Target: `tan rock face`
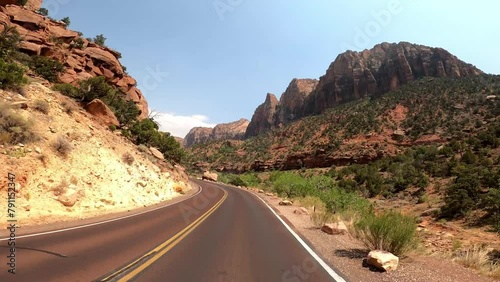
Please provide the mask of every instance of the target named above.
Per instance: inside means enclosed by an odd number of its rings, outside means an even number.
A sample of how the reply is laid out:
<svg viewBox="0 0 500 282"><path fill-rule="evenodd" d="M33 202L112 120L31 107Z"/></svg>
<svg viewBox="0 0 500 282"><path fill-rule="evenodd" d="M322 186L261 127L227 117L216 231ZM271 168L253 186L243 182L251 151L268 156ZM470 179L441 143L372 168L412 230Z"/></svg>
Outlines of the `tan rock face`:
<svg viewBox="0 0 500 282"><path fill-rule="evenodd" d="M275 126L279 126L281 124L287 124L301 117L305 101L308 96L313 92L317 85L318 85L319 81L315 79L293 79L289 85L286 91L281 96L277 113L274 124Z"/></svg>
<svg viewBox="0 0 500 282"><path fill-rule="evenodd" d="M64 63L65 71L59 77L61 82L77 85L79 81L98 76L104 76L110 84L114 85L125 93L127 99L134 101L140 112L139 119L147 118L149 113L147 102L141 92L136 86L136 80L124 73L123 68L118 60L118 53L106 47L99 46L80 37L77 32L68 30L64 24L56 22L33 11L39 9L42 1L29 1L25 8L14 5L0 6L0 23L15 27L23 39L20 45L20 50L31 55L40 55L53 58ZM0 5L12 4L7 1L0 0ZM80 49L77 44L78 40L82 45ZM56 38L59 44L53 43ZM4 25L0 25L1 32Z"/></svg>
<svg viewBox="0 0 500 282"><path fill-rule="evenodd" d="M346 225L341 221L340 221L336 223L328 223L324 225L321 229L324 232L331 235L341 235L346 234L348 230L347 229Z"/></svg>
<svg viewBox="0 0 500 282"><path fill-rule="evenodd" d="M90 113L96 117L104 124L108 126L115 125L115 126L119 126L120 124L118 120L114 114L111 110L105 103L98 99L96 99L87 104L85 108L89 113Z"/></svg>
<svg viewBox="0 0 500 282"><path fill-rule="evenodd" d="M33 11L38 11L40 8L42 4L42 0L28 0L26 4L23 6L27 9ZM3 6L10 4L14 5L18 5L18 0L0 0L0 5Z"/></svg>
<svg viewBox="0 0 500 282"><path fill-rule="evenodd" d="M152 155L156 158L162 160L164 160L164 155L157 149L153 147L150 147L149 149Z"/></svg>
<svg viewBox="0 0 500 282"><path fill-rule="evenodd" d="M258 135L267 131L271 128L274 123L274 118L279 102L274 94L268 93L265 102L256 109L251 121L246 131L245 137L248 138Z"/></svg>
<svg viewBox="0 0 500 282"><path fill-rule="evenodd" d="M308 115L322 113L325 109L333 107L339 104L363 98L369 95L378 96L398 88L407 83L425 76L432 77L449 77L456 78L477 75L482 73L479 69L462 61L444 49L435 48L403 42L396 44L384 43L377 45L372 49L361 52L348 51L338 56L336 60L332 63L326 73L320 80L313 94L308 97L306 103L303 114Z"/></svg>
<svg viewBox="0 0 500 282"><path fill-rule="evenodd" d="M197 127L192 129L186 136L184 139L184 147L190 147L196 144L205 143L210 141L219 140L241 140L245 137L245 133L248 126L250 122L245 119L241 119L234 122L229 123L219 124L212 129L212 128Z"/></svg>
<svg viewBox="0 0 500 282"><path fill-rule="evenodd" d="M212 131L211 136L211 140L230 140L228 139L236 140L240 140L244 138L246 130L250 122L245 119L241 119L234 122L222 124L218 124Z"/></svg>
<svg viewBox="0 0 500 282"><path fill-rule="evenodd" d="M216 173L212 173L208 171L204 172L204 173L202 177L203 180L207 180L215 182L217 182L218 178L218 174Z"/></svg>
<svg viewBox="0 0 500 282"><path fill-rule="evenodd" d="M388 271L392 271L397 269L399 262L399 258L391 253L386 251L374 250L369 253L367 259L367 263L381 270Z"/></svg>
<svg viewBox="0 0 500 282"><path fill-rule="evenodd" d="M204 143L210 140L210 137L212 132L212 128L200 127L196 127L192 129L191 129L189 133L185 136L184 141L184 146L189 147L195 144Z"/></svg>

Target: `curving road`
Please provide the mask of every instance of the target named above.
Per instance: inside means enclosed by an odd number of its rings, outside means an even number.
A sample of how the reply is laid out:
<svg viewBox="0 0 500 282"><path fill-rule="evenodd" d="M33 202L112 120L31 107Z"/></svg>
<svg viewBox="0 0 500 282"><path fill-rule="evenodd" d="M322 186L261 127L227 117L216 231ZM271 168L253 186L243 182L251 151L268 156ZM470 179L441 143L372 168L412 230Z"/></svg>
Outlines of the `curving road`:
<svg viewBox="0 0 500 282"><path fill-rule="evenodd" d="M5 238L0 240L0 281L155 281L195 282L200 281L235 282L278 281L294 282L303 281L344 281L341 277L327 265L295 235L283 223L266 204L254 195L242 190L218 184L194 181L203 188L200 192L185 201L142 214L91 226L26 237L19 236L16 240L16 274L8 274L7 257L9 250Z"/></svg>

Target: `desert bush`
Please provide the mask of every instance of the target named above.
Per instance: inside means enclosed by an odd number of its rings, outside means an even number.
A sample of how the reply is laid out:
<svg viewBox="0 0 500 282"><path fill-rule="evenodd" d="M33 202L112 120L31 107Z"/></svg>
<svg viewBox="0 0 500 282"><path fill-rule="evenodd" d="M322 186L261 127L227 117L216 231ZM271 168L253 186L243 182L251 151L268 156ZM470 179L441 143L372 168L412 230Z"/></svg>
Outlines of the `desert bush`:
<svg viewBox="0 0 500 282"><path fill-rule="evenodd" d="M318 211L313 211L310 216L311 221L316 228L320 228L324 226L327 222L328 223L335 221L335 215L326 211L322 211L316 210Z"/></svg>
<svg viewBox="0 0 500 282"><path fill-rule="evenodd" d="M51 82L58 82L58 75L65 69L62 63L56 60L47 57L41 56L33 56L30 67L34 72Z"/></svg>
<svg viewBox="0 0 500 282"><path fill-rule="evenodd" d="M40 8L38 11L38 13L44 16L48 16L49 12L48 9L44 8Z"/></svg>
<svg viewBox="0 0 500 282"><path fill-rule="evenodd" d="M65 17L61 19L62 20L60 21L65 23L67 27L71 24L71 21L69 17Z"/></svg>
<svg viewBox="0 0 500 282"><path fill-rule="evenodd" d="M12 107L4 103L0 103L0 133L1 137L0 139L4 144L8 144L29 143L39 140L39 135L34 131L33 126L33 122L15 111Z"/></svg>
<svg viewBox="0 0 500 282"><path fill-rule="evenodd" d="M310 208L312 208L314 212L315 211L325 211L326 207L324 203L319 197L315 196L311 196L307 195L309 196L298 198L294 198L294 202L303 207Z"/></svg>
<svg viewBox="0 0 500 282"><path fill-rule="evenodd" d="M242 180L240 176L235 176L230 180L229 180L228 184L235 186L241 186L239 187L247 186L247 184L246 182Z"/></svg>
<svg viewBox="0 0 500 282"><path fill-rule="evenodd" d="M354 225L356 236L369 248L373 250L382 250L390 252L396 255L403 255L414 247L416 243L415 238L417 224L415 218L403 215L397 212L390 211L379 214L381 215L370 214L362 216Z"/></svg>
<svg viewBox="0 0 500 282"><path fill-rule="evenodd" d="M65 101L64 100L61 104L62 107L64 112L68 114L69 115L73 115L71 114L75 111L75 107L70 103Z"/></svg>
<svg viewBox="0 0 500 282"><path fill-rule="evenodd" d="M79 89L74 86L70 84L56 84L51 88L55 91L59 91L62 94L69 97L74 98L80 98Z"/></svg>
<svg viewBox="0 0 500 282"><path fill-rule="evenodd" d="M467 249L456 253L455 254L454 261L463 265L466 267L471 268L478 270L485 266L489 263L489 252L486 247L487 246L481 245L475 245Z"/></svg>
<svg viewBox="0 0 500 282"><path fill-rule="evenodd" d="M0 59L0 89L17 89L28 81L24 78L25 69L22 67L14 63L10 63L6 62L2 59Z"/></svg>
<svg viewBox="0 0 500 282"><path fill-rule="evenodd" d="M123 154L122 157L123 162L127 164L128 165L132 165L134 163L135 159L134 156L129 152L127 152Z"/></svg>
<svg viewBox="0 0 500 282"><path fill-rule="evenodd" d="M94 38L89 41L93 41L96 44L101 46L105 46L105 43L107 38L102 34L98 35Z"/></svg>
<svg viewBox="0 0 500 282"><path fill-rule="evenodd" d="M21 38L18 32L15 27L2 23L4 28L0 35L0 59L10 60L14 54L18 53L18 48Z"/></svg>
<svg viewBox="0 0 500 282"><path fill-rule="evenodd" d="M78 49L82 50L84 49L84 45L85 43L82 38L76 38L73 42L73 47Z"/></svg>
<svg viewBox="0 0 500 282"><path fill-rule="evenodd" d="M34 106L33 106L35 110L39 111L45 114L48 114L50 110L50 105L47 101L43 100L35 100L34 102Z"/></svg>
<svg viewBox="0 0 500 282"><path fill-rule="evenodd" d="M73 149L71 144L68 140L68 139L63 136L58 136L51 144L53 149L61 155L65 157L67 157L71 151Z"/></svg>

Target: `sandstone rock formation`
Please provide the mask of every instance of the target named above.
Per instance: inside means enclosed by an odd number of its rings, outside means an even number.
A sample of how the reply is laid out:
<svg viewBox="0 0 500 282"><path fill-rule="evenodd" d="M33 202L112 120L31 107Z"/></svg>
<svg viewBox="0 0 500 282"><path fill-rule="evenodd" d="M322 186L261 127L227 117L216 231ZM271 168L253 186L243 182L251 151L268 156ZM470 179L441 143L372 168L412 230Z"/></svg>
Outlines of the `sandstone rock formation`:
<svg viewBox="0 0 500 282"><path fill-rule="evenodd" d="M326 109L340 104L369 96L378 96L396 89L409 82L426 76L433 77L451 77L456 78L477 75L483 73L479 69L462 61L442 48L435 48L404 42L396 44L384 43L377 45L372 49L361 52L348 51L339 55L329 68L324 76L320 80L313 94L308 97L304 108L303 115L308 115L321 113Z"/></svg>
<svg viewBox="0 0 500 282"><path fill-rule="evenodd" d="M218 177L217 173L212 173L208 171L204 172L204 173L202 177L203 180L214 181L212 182L217 182L218 178Z"/></svg>
<svg viewBox="0 0 500 282"><path fill-rule="evenodd" d="M239 140L243 139L248 126L250 122L246 119L243 118L237 121L229 123L219 124L215 126L211 133L210 139L213 140L227 140L225 139Z"/></svg>
<svg viewBox="0 0 500 282"><path fill-rule="evenodd" d="M22 38L20 50L29 55L39 55L49 57L62 62L66 68L59 78L62 82L76 85L79 81L98 76L105 76L108 82L121 89L125 94L126 99L134 101L140 111L140 120L148 117L148 105L142 93L136 86L136 81L125 73L118 59L119 53L109 48L97 45L81 37L77 32L66 29L65 24L41 15L31 10L15 5L0 6L0 31L2 31L5 25L15 27ZM29 1L27 5L29 9L38 10L41 1ZM2 1L0 4L4 4L9 1Z"/></svg>
<svg viewBox="0 0 500 282"><path fill-rule="evenodd" d="M115 125L113 126L119 126L120 124L114 113L112 111L105 103L98 99L95 99L85 106L85 109L100 120L102 124L104 124L107 126Z"/></svg>
<svg viewBox="0 0 500 282"><path fill-rule="evenodd" d="M273 94L268 94L265 103L258 107L252 118L252 121L249 126L245 135L248 138L261 134L273 128L279 127L294 121L301 117L306 99L315 89L319 81L314 79L299 79L295 78L290 83L278 102Z"/></svg>
<svg viewBox="0 0 500 282"><path fill-rule="evenodd" d="M367 259L367 263L381 270L388 271L396 270L398 266L399 262L399 258L391 253L386 251L374 250L369 253Z"/></svg>
<svg viewBox="0 0 500 282"><path fill-rule="evenodd" d="M220 124L216 125L214 128L198 127L193 128L184 138L184 147L190 147L196 144L205 143L210 141L221 140L242 140L244 137L248 126L250 122L245 119L241 119L235 122Z"/></svg>
<svg viewBox="0 0 500 282"><path fill-rule="evenodd" d="M267 131L272 127L275 122L274 121L276 110L279 102L274 94L268 93L265 102L256 109L251 121L246 131L245 137L248 138L261 134Z"/></svg>
<svg viewBox="0 0 500 282"><path fill-rule="evenodd" d="M315 79L298 79L294 78L291 82L286 90L282 95L280 99L278 109L275 117L274 126L280 126L280 124L287 124L299 118L302 114L305 101L308 96L313 92L317 85L318 85L319 81Z"/></svg>
<svg viewBox="0 0 500 282"><path fill-rule="evenodd" d="M27 0L27 3L23 6L27 9L33 11L38 11L40 8L42 4L42 0ZM14 5L18 5L19 0L0 0L0 5L3 6L11 4Z"/></svg>
<svg viewBox="0 0 500 282"><path fill-rule="evenodd" d="M211 134L213 129L212 128L202 127L196 127L192 129L191 129L189 133L185 136L184 141L184 146L188 147L192 146L196 144L208 142L210 139Z"/></svg>
<svg viewBox="0 0 500 282"><path fill-rule="evenodd" d="M340 221L336 223L328 223L324 225L321 229L322 232L332 235L342 235L347 233L349 231L344 223L345 222Z"/></svg>

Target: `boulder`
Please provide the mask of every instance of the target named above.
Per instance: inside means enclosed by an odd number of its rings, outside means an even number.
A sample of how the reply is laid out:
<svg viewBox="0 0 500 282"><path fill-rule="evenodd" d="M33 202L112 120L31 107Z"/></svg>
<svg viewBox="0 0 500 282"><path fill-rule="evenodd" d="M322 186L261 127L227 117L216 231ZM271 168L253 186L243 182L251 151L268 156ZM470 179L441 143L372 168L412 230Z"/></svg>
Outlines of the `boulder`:
<svg viewBox="0 0 500 282"><path fill-rule="evenodd" d="M165 159L163 154L157 149L153 147L150 147L149 149L151 153L154 157L158 159L163 160Z"/></svg>
<svg viewBox="0 0 500 282"><path fill-rule="evenodd" d="M343 235L347 233L349 231L348 230L345 224L341 221L340 221L336 223L328 223L324 225L321 229L324 232L331 235Z"/></svg>
<svg viewBox="0 0 500 282"><path fill-rule="evenodd" d="M205 171L202 177L203 180L207 180L215 182L219 181L218 180L218 174L216 173L212 173L208 171Z"/></svg>
<svg viewBox="0 0 500 282"><path fill-rule="evenodd" d="M369 253L367 259L367 263L372 266L376 267L378 269L385 271L392 271L397 269L399 262L399 258L391 253L389 252L378 250L374 250Z"/></svg>
<svg viewBox="0 0 500 282"><path fill-rule="evenodd" d="M281 206L292 206L293 204L293 202L288 200L282 200L284 201L280 201L279 204Z"/></svg>
<svg viewBox="0 0 500 282"><path fill-rule="evenodd" d="M113 54L102 49L95 47L88 47L84 50L86 55L93 59L100 61L110 66L110 70L116 73L116 74L123 75L123 70L120 63L119 62Z"/></svg>
<svg viewBox="0 0 500 282"><path fill-rule="evenodd" d="M115 115L112 111L105 103L98 99L95 99L85 106L85 108L89 113L98 118L101 122L107 126L111 126L112 125L117 126L121 125L120 124Z"/></svg>
<svg viewBox="0 0 500 282"><path fill-rule="evenodd" d="M295 214L302 215L308 215L310 214L308 210L306 208L302 207L298 209L296 209L292 212Z"/></svg>

